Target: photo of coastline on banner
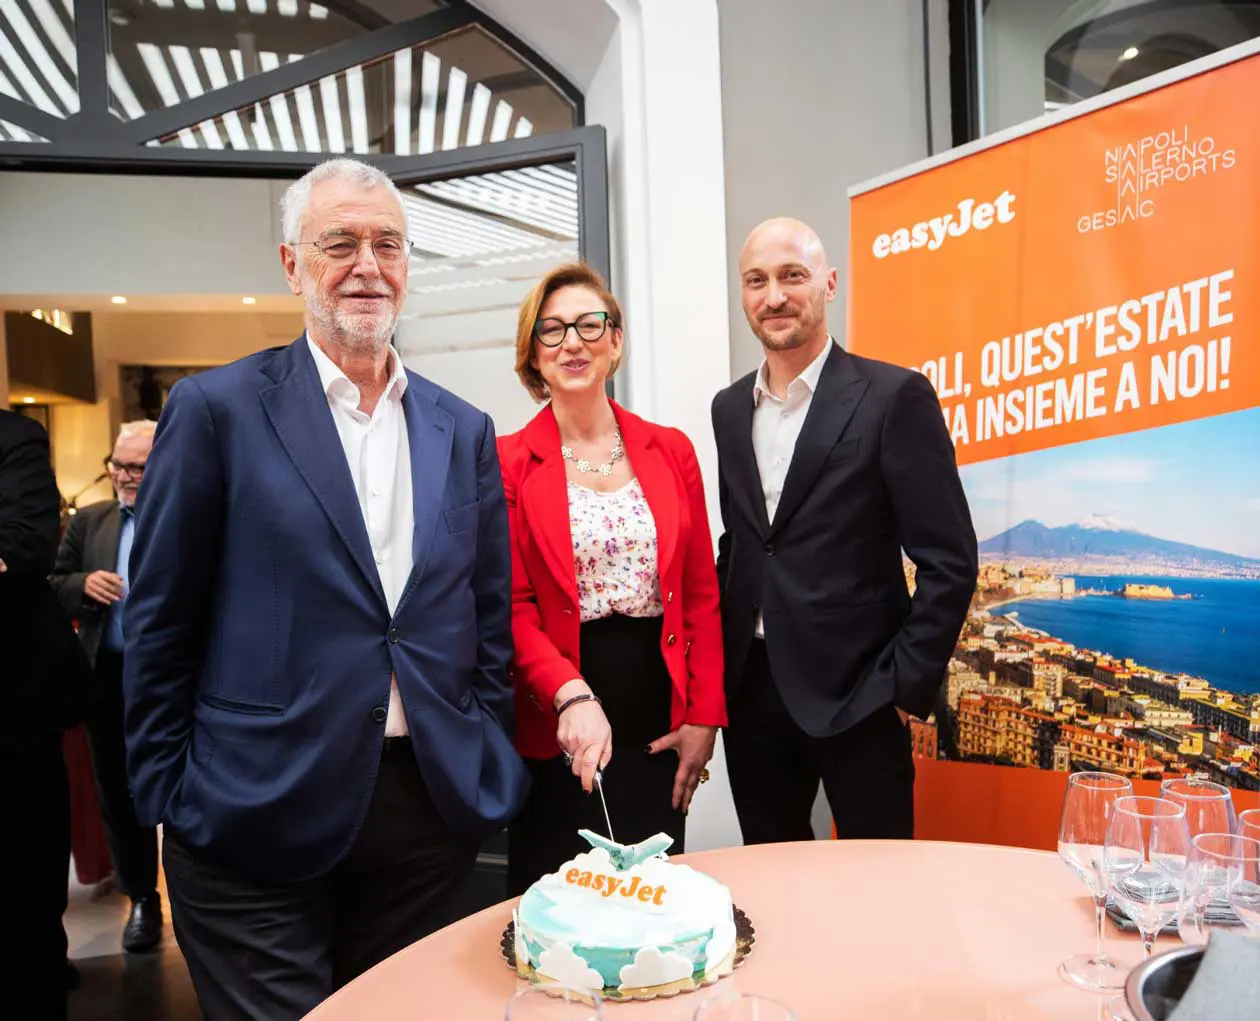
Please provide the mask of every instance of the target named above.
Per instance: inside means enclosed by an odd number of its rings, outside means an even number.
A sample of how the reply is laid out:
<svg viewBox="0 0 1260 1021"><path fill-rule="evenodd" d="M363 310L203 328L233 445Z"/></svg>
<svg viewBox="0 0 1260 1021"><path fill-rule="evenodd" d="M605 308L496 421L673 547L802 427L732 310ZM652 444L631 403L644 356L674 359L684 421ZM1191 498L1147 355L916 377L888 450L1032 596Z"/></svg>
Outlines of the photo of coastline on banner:
<svg viewBox="0 0 1260 1021"><path fill-rule="evenodd" d="M1260 251L1260 126L1246 97L1260 95L1260 56L1252 43L1207 69L1188 64L1176 81L1070 116L1038 121L1004 141L850 193L848 350L915 368L933 382L953 441L980 542L981 573L977 596L951 665L938 748L944 757L1052 769L1102 768L1140 778L1194 770L1235 787L1260 790L1260 493L1260 339L1257 335L1257 255Z"/></svg>

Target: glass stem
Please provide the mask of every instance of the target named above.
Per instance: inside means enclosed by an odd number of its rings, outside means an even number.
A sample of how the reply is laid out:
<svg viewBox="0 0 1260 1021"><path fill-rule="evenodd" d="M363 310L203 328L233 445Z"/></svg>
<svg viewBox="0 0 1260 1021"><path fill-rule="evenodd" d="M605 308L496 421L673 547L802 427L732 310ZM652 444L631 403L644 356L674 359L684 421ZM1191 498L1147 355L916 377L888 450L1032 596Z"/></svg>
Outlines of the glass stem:
<svg viewBox="0 0 1260 1021"><path fill-rule="evenodd" d="M1103 940L1105 917L1106 893L1101 896L1095 896L1096 922L1096 960L1101 961L1106 960L1103 948Z"/></svg>
<svg viewBox="0 0 1260 1021"><path fill-rule="evenodd" d="M1144 951L1144 960L1151 958L1154 943L1158 934L1158 928L1155 929L1149 932L1144 929L1140 930Z"/></svg>

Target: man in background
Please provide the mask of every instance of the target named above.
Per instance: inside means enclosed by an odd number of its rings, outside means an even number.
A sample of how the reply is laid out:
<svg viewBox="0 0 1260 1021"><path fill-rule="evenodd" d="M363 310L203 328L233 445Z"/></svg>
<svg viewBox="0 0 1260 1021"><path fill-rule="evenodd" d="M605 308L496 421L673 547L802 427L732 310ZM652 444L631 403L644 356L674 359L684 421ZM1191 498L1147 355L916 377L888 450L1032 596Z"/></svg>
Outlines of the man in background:
<svg viewBox="0 0 1260 1021"><path fill-rule="evenodd" d="M58 541L60 498L50 462L48 438L40 424L9 411L0 409L0 653L0 817L4 820L0 845L0 874L5 877L5 916L10 938L0 960L0 985L5 1001L31 1021L66 1018L66 935L61 921L66 907L70 849L70 808L62 741L63 730L77 722L92 693L91 673L71 627L47 582Z"/></svg>
<svg viewBox="0 0 1260 1021"><path fill-rule="evenodd" d="M123 609L129 587L128 565L134 532L134 507L152 445L156 422L140 421L123 424L106 466L116 497L84 507L70 521L49 580L65 611L79 622L79 637L100 683L102 702L86 721L102 815L109 842L118 889L132 901L121 943L128 952L150 951L160 943L162 931L161 899L157 890L158 860L156 828L138 824L126 776L123 712ZM179 573L179 563L170 563L169 570Z"/></svg>

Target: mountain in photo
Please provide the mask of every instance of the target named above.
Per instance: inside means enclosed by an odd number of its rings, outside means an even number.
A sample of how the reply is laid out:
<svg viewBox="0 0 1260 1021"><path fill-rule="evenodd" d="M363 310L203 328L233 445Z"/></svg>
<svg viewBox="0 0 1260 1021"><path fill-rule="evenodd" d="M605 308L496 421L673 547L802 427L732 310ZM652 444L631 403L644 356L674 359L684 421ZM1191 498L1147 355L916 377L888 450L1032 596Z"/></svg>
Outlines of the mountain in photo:
<svg viewBox="0 0 1260 1021"><path fill-rule="evenodd" d="M1260 569L1260 561L1225 552L1158 538L1136 530L1126 523L1106 518L1091 518L1084 522L1054 527L1029 519L979 543L979 553L995 556L1049 560L1072 560L1103 559L1129 562L1135 565L1194 568L1215 567L1241 569Z"/></svg>

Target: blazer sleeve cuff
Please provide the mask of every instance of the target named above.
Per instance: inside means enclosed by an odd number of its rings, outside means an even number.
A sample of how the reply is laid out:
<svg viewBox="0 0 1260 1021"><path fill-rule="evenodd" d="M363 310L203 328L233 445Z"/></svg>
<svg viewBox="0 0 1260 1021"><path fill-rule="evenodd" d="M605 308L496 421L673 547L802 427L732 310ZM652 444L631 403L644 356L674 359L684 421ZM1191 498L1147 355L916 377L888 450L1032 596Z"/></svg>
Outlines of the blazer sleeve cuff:
<svg viewBox="0 0 1260 1021"><path fill-rule="evenodd" d="M683 722L690 725L699 726L726 727L728 720L724 710L713 708L706 708L692 707L687 710Z"/></svg>
<svg viewBox="0 0 1260 1021"><path fill-rule="evenodd" d="M728 722L724 693L719 686L715 694L705 693L688 705L684 714L683 722L692 725L724 727Z"/></svg>

